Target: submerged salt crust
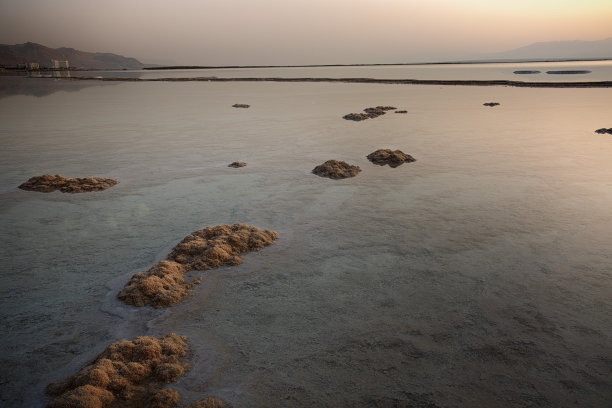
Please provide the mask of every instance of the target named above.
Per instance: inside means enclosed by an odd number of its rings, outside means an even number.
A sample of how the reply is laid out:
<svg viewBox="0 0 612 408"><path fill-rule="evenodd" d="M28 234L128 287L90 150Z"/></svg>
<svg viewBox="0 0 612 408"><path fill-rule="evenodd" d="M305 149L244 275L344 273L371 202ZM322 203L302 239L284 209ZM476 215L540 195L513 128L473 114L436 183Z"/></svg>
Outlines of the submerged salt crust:
<svg viewBox="0 0 612 408"><path fill-rule="evenodd" d="M612 301L609 247L612 237L611 139L592 130L609 126L610 92L605 89L531 89L345 84L222 83L159 83L85 84L80 91L51 93L41 98L19 95L0 98L0 217L2 224L0 307L0 397L4 406L39 407L46 404L45 385L73 374L115 340L175 332L188 337L193 351L192 369L173 385L187 404L213 394L236 406L355 406L407 404L428 406L605 406L612 398ZM277 230L281 238L265 251L245 254L245 264L210 270L194 295L167 311L125 306L115 296L133 273L164 258L175 243L199 226L241 222ZM16 189L23 179L50 171L65 174L94 174L121 180L120 184L97 194L35 194ZM359 177L331 182L310 174L313 167L332 157L361 166ZM370 164L364 156L381 147L401 148L419 160L392 170ZM356 123L341 119L345 113L387 104L407 109L409 113ZM239 172L226 167L238 157L250 164ZM230 106L237 101L248 101L253 107L241 111ZM482 102L499 101L504 109L484 109Z"/></svg>

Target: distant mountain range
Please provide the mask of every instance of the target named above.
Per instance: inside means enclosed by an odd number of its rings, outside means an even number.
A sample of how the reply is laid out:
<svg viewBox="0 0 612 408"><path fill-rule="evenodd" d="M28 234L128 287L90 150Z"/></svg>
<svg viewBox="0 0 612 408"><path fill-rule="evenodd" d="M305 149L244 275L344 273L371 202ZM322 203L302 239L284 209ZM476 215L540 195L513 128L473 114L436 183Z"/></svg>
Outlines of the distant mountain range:
<svg viewBox="0 0 612 408"><path fill-rule="evenodd" d="M95 53L79 51L72 48L61 48L53 49L36 43L28 42L28 43L13 45L0 45L0 66L9 67L13 67L19 64L32 63L37 63L43 68L50 67L50 60L68 60L71 68L90 69L141 69L146 65L135 59L110 53Z"/></svg>
<svg viewBox="0 0 612 408"><path fill-rule="evenodd" d="M586 59L612 59L612 38L596 41L570 41L538 42L512 50L503 52L484 54L473 57L479 60L555 60L562 59L566 60L573 59L579 60Z"/></svg>
<svg viewBox="0 0 612 408"><path fill-rule="evenodd" d="M76 50L72 48L60 48L54 49L35 43L29 42L24 44L10 45L0 45L0 67L14 67L19 64L38 63L41 68L50 67L50 60L68 60L72 68L87 69L141 69L146 66L137 59L110 53L95 53ZM534 61L553 60L612 59L612 37L598 41L573 41L539 42L509 51L483 54L474 54L463 61L501 61L530 60Z"/></svg>

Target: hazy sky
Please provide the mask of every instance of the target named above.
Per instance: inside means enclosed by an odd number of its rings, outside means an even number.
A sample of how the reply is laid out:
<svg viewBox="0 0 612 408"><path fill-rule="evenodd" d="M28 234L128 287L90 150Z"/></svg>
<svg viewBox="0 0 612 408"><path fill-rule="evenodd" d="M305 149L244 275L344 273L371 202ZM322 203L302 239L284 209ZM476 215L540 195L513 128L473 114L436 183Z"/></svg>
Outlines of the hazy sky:
<svg viewBox="0 0 612 408"><path fill-rule="evenodd" d="M473 54L508 50L540 41L577 40L597 40L612 37L612 0L232 0L0 0L0 43L13 44L31 41L55 48L65 46L85 51L111 52L136 58L147 63L228 65L366 63L387 63L464 58Z"/></svg>

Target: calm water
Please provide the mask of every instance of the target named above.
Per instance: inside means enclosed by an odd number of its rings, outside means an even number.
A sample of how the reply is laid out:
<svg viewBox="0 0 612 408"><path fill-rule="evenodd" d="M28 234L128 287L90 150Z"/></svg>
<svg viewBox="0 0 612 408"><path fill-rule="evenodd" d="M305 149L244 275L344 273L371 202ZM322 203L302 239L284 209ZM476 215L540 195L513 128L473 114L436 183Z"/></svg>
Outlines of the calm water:
<svg viewBox="0 0 612 408"><path fill-rule="evenodd" d="M0 78L0 139L2 147L0 166L1 273L0 298L0 402L9 407L39 407L47 403L43 391L47 383L73 373L117 338L174 332L189 336L194 353L192 370L176 384L186 402L217 394L238 407L395 406L401 403L434 407L607 407L612 403L612 145L612 136L593 133L599 127L611 127L612 92L608 89L529 89L310 83L100 83ZM117 292L135 271L148 268L187 234L204 226L241 222L279 231L278 244L246 256L244 265L207 272L193 297L166 311L128 308L114 299ZM107 191L87 194L35 193L15 188L34 174L117 177L121 183ZM309 174L313 167L333 157L362 167L356 178L334 181ZM371 165L364 156L379 148L399 148L418 160L395 169ZM409 110L358 123L340 119L344 114L383 104ZM249 162L244 169L227 168L235 160ZM232 103L251 103L251 109L233 109ZM502 103L493 109L481 105L490 100Z"/></svg>
<svg viewBox="0 0 612 408"><path fill-rule="evenodd" d="M535 82L609 81L612 77L612 61L543 62L511 63L449 64L415 65L320 67L315 69L306 67L250 68L200 69L178 70L77 71L72 71L69 75L91 77L120 77L150 79L157 78L180 77L268 77L298 78L303 77L401 79L438 80L513 80ZM591 71L585 74L547 74L548 71ZM515 74L514 71L541 71L537 74Z"/></svg>

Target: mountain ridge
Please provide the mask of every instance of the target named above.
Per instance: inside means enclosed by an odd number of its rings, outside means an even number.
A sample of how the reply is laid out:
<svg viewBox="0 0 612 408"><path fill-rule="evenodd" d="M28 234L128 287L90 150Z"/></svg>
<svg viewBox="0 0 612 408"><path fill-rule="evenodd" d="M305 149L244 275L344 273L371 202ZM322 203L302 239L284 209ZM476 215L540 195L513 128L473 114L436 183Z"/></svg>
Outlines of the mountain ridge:
<svg viewBox="0 0 612 408"><path fill-rule="evenodd" d="M479 59L496 60L518 60L523 59L534 60L538 59L543 60L551 59L576 60L612 59L612 37L601 40L591 41L580 40L560 41L537 42L511 50L500 52L481 54L475 57Z"/></svg>
<svg viewBox="0 0 612 408"><path fill-rule="evenodd" d="M67 47L62 47L55 49L40 44L29 42L21 44L11 45L0 44L0 66L9 67L13 67L19 64L32 63L38 63L42 69L50 66L50 60L68 60L70 64L71 68L82 69L142 69L145 65L136 59L111 53L89 52L82 51Z"/></svg>

